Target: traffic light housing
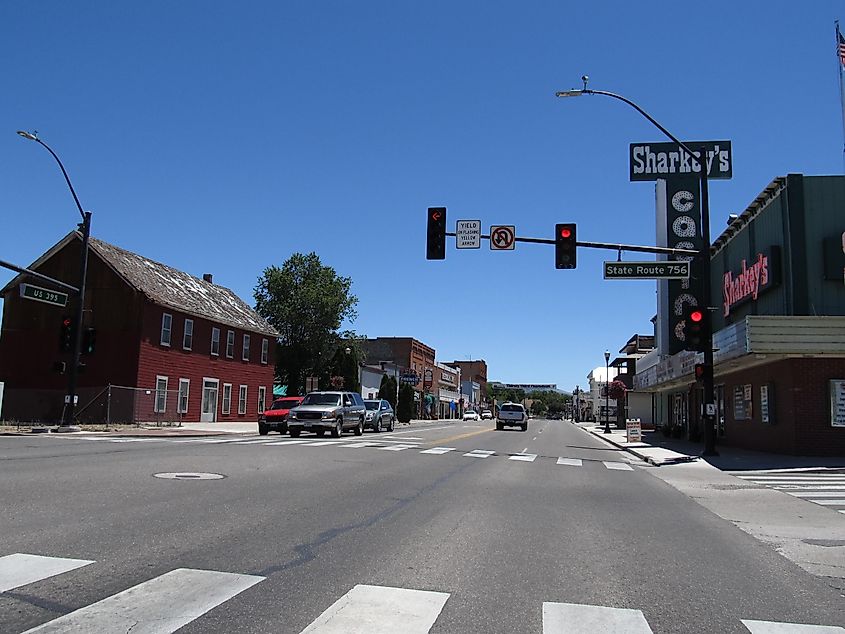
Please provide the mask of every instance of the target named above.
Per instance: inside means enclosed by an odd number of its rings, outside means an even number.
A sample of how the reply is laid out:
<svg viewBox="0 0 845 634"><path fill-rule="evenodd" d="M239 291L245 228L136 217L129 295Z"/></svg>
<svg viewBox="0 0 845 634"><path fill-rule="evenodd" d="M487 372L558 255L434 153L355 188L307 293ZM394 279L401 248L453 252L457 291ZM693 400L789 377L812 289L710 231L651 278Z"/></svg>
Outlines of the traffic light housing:
<svg viewBox="0 0 845 634"><path fill-rule="evenodd" d="M89 355L93 353L95 349L97 332L95 328L89 327L83 331L83 342L81 352Z"/></svg>
<svg viewBox="0 0 845 634"><path fill-rule="evenodd" d="M427 217L427 241L426 258L429 260L441 260L445 259L446 219L446 207L436 207L434 208L428 208Z"/></svg>
<svg viewBox="0 0 845 634"><path fill-rule="evenodd" d="M68 352L73 349L73 345L75 330L73 320L70 316L63 316L60 331L60 351L64 352Z"/></svg>
<svg viewBox="0 0 845 634"><path fill-rule="evenodd" d="M576 253L576 244L577 240L575 223L560 223L556 224L555 235L555 263L556 269L575 269L577 264Z"/></svg>
<svg viewBox="0 0 845 634"><path fill-rule="evenodd" d="M696 382L702 383L706 377L706 372L707 368L706 364L701 363L695 364L694 369L694 374Z"/></svg>
<svg viewBox="0 0 845 634"><path fill-rule="evenodd" d="M683 327L684 343L684 348L690 351L705 352L708 339L708 335L710 328L710 315L708 309L697 306L685 308L683 317L684 323Z"/></svg>

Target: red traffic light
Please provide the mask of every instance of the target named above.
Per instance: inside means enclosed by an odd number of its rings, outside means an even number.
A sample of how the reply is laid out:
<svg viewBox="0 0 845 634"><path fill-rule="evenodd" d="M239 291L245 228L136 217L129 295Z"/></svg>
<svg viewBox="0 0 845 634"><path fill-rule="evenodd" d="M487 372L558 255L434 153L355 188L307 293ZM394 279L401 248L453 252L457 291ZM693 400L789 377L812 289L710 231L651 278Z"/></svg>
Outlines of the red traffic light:
<svg viewBox="0 0 845 634"><path fill-rule="evenodd" d="M71 325L72 321L69 317L67 317L63 319L62 325L66 327L68 327Z"/></svg>
<svg viewBox="0 0 845 634"><path fill-rule="evenodd" d="M704 316L701 310L695 310L689 313L689 319L693 322L698 323L702 321Z"/></svg>
<svg viewBox="0 0 845 634"><path fill-rule="evenodd" d="M571 229L569 228L563 228L560 233L561 237L565 238L569 238L571 235Z"/></svg>

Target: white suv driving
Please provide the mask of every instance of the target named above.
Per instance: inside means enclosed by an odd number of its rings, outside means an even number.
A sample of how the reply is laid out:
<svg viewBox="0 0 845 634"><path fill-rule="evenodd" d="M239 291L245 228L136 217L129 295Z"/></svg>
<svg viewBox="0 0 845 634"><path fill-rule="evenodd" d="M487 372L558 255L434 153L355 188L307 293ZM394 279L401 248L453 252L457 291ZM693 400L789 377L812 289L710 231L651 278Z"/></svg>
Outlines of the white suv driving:
<svg viewBox="0 0 845 634"><path fill-rule="evenodd" d="M506 426L520 426L523 431L527 431L528 425L528 415L523 405L518 403L513 403L509 402L501 405L498 411L496 423L496 430L502 430Z"/></svg>

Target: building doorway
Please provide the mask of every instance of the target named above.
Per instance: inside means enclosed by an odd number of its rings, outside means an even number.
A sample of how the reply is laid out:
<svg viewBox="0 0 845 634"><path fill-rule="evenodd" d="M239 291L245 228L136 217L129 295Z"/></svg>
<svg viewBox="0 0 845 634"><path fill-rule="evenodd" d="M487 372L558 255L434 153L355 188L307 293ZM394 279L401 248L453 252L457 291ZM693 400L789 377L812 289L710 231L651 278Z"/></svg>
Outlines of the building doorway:
<svg viewBox="0 0 845 634"><path fill-rule="evenodd" d="M219 380L215 379L203 378L203 385L201 415L200 422L216 422L216 418L218 395Z"/></svg>

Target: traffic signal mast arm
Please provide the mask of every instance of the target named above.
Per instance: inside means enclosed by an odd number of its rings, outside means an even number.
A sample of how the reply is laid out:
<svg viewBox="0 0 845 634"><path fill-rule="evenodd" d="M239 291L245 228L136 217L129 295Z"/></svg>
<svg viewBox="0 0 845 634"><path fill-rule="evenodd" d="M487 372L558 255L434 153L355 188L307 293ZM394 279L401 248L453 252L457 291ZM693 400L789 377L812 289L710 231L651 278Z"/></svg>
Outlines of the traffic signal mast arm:
<svg viewBox="0 0 845 634"><path fill-rule="evenodd" d="M641 252L676 255L698 255L698 250L650 246L605 243L599 242L589 242L577 241L575 246L582 247L604 249L620 252L622 251ZM544 244L556 244L555 240L551 239L524 237L516 236L513 241L522 242ZM456 232L445 232L446 236L456 237ZM480 238L489 240L491 236L482 234Z"/></svg>
<svg viewBox="0 0 845 634"><path fill-rule="evenodd" d="M32 270L14 265L10 263L0 260L0 267L6 268L13 271L31 276L44 282L50 283L75 294L79 293L79 288L65 283Z"/></svg>

